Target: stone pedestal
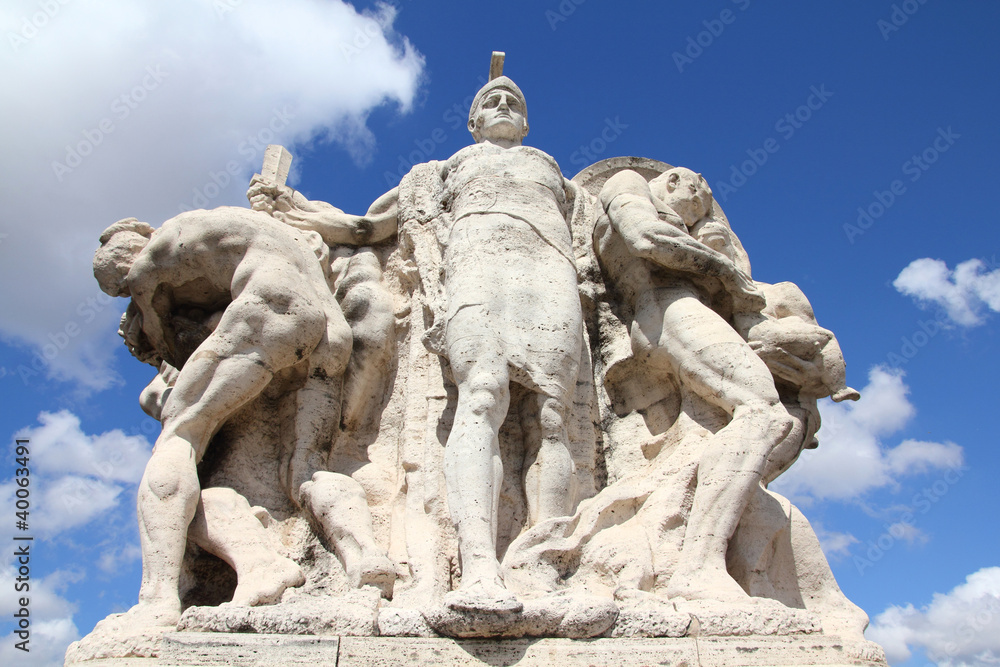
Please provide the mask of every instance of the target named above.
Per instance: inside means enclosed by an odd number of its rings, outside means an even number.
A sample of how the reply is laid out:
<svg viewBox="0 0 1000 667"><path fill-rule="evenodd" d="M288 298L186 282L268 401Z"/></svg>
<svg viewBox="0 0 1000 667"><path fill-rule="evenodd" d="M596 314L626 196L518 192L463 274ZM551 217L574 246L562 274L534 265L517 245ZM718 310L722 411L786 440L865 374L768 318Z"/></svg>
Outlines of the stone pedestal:
<svg viewBox="0 0 1000 667"><path fill-rule="evenodd" d="M241 667L281 667L297 665L351 667L424 667L431 665L438 667L589 667L595 665L613 665L617 667L638 667L650 665L669 667L774 667L800 665L886 667L883 650L871 641L845 642L835 638L816 636L762 637L695 637L652 639L625 639L605 638L590 640L544 639L532 640L457 640L440 638L342 637L179 632L164 635L159 658L121 658L87 662L87 667L167 667L221 665Z"/></svg>

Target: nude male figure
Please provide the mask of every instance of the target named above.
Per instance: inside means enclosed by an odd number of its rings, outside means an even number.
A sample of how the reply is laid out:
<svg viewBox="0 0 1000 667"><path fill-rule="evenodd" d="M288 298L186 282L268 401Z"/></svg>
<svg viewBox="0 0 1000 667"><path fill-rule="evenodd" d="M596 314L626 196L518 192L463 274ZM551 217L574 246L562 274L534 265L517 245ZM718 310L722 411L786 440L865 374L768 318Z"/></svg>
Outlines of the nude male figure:
<svg viewBox="0 0 1000 667"><path fill-rule="evenodd" d="M510 382L515 381L532 391L523 421L526 430L524 478L530 525L571 512L573 467L566 422L575 387L582 350L582 317L569 223L572 190L553 158L538 149L521 145L528 130L525 97L511 79L501 76L488 82L477 94L470 110L469 129L477 142L438 164L446 232L442 257L447 305L444 315L444 353L450 363L458 389L457 411L445 450L445 472L449 506L459 537L462 572L461 588L446 595L444 603L456 609L520 610L522 605L504 586L497 558L496 537L499 498L502 476L498 434L510 406ZM297 227L318 231L328 243L368 244L390 238L404 221L398 219L398 187L373 203L353 239L344 234L339 211L293 192L257 182L247 194L254 205Z"/></svg>
<svg viewBox="0 0 1000 667"><path fill-rule="evenodd" d="M846 385L846 370L844 358L835 334L819 325L807 297L795 284L788 282L772 284L754 281L754 285L766 300L764 309L733 310L732 321L735 328L770 370L780 397L795 422L791 433L771 451L763 477L764 485L768 484L791 466L804 448L814 448L819 445L814 436L821 425L817 399L829 396L836 402L859 399L861 394ZM735 237L727 225L708 217L699 221L689 229L691 234L699 241L737 262L739 253L734 245Z"/></svg>
<svg viewBox="0 0 1000 667"><path fill-rule="evenodd" d="M748 596L726 571L726 549L752 493L759 486L769 452L789 435L793 421L780 400L770 370L729 322L733 312L758 312L765 306L763 297L732 259L695 239L689 231L711 211L712 194L701 175L677 167L647 183L639 174L626 170L611 177L599 194L606 216L595 228L595 244L602 263L634 310L631 335L634 353L676 379L681 387L731 415L730 423L709 438L699 464L696 490L677 567L666 587L668 596L688 599L745 600Z"/></svg>
<svg viewBox="0 0 1000 667"><path fill-rule="evenodd" d="M178 371L171 387L166 379L144 394L144 403L158 405L162 429L138 490L138 507L144 573L138 603L128 614L143 625L175 625L182 611L177 586L188 535L227 554L255 549L249 522L245 542L224 546L212 530L213 518L247 516L246 500L200 490L196 467L214 434L238 409L257 396L273 381L296 371L305 373L305 385L284 395L292 420L283 430L281 482L291 500L308 511L335 548L353 585L375 584L390 596L394 574L392 565L374 541L363 489L347 476L322 471L340 416L340 385L351 351L351 332L330 290L318 253L326 250L319 238L292 229L266 215L245 209L225 207L209 211L190 211L169 220L156 230L134 219L121 220L104 231L94 262L95 275L106 294L132 298L130 334L141 355L159 358ZM260 579L239 584L266 588L243 601L269 602L288 581L273 581L267 572L253 572ZM208 334L191 337L188 330L201 325ZM193 313L207 314L202 322L192 321Z"/></svg>

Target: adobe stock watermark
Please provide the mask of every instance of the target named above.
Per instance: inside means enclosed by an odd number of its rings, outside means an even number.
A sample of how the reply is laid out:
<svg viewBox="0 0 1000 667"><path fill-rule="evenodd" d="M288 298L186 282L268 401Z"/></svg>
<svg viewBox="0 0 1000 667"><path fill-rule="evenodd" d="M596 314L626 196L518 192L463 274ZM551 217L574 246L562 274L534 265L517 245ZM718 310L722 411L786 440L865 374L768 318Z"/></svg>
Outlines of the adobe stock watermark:
<svg viewBox="0 0 1000 667"><path fill-rule="evenodd" d="M415 166L432 158L438 147L446 142L449 138L448 129L452 132L467 128L469 110L474 100L476 94L471 94L445 108L442 114L442 120L446 126L436 127L425 136L413 141L414 149L405 154L401 153L397 156L396 172L385 170L383 176L387 187L392 188L399 184L403 177ZM477 89L489 82L486 77L480 76L477 81Z"/></svg>
<svg viewBox="0 0 1000 667"><path fill-rule="evenodd" d="M218 171L210 170L204 184L193 189L191 203L181 203L178 208L182 212L207 207L211 201L218 197L233 180L241 175L246 165L257 163L268 145L274 142L278 133L288 127L295 116L295 112L286 105L280 109L275 108L268 123L256 132L249 135L236 146L236 153L244 158L242 162L234 159L227 161L223 168Z"/></svg>
<svg viewBox="0 0 1000 667"><path fill-rule="evenodd" d="M864 235L908 189L903 179L894 179L885 190L874 190L873 200L857 209L858 216L855 224L844 223L843 228L849 242L852 246L858 237ZM916 182L937 162L941 155L949 150L961 136L953 131L952 126L945 128L937 127L937 134L930 144L921 152L913 155L901 165L902 175L907 176L910 183Z"/></svg>
<svg viewBox="0 0 1000 667"><path fill-rule="evenodd" d="M363 11L359 17L363 25L356 26L350 38L339 40L339 47L341 54L347 62L352 62L365 50L373 44L377 43L386 44L386 31L392 31L392 25L400 0L396 0L396 2L388 5L379 1L376 12Z"/></svg>
<svg viewBox="0 0 1000 667"><path fill-rule="evenodd" d="M929 0L905 0L900 3L894 3L891 8L888 18L881 18L875 23L882 35L884 41L888 41L892 34L899 31L910 19Z"/></svg>
<svg viewBox="0 0 1000 667"><path fill-rule="evenodd" d="M776 154L782 145L775 137L770 137L763 142L761 147L745 150L748 158L740 163L731 165L729 180L716 182L712 193L724 203L730 195L735 193L769 160L771 155ZM825 84L810 86L810 94L802 105L778 118L774 125L774 129L784 141L790 140L834 94L826 88Z"/></svg>
<svg viewBox="0 0 1000 667"><path fill-rule="evenodd" d="M59 498L65 510L71 511L82 505L92 502L95 493L106 493L107 489L105 485L112 485L121 481L121 477L114 472L128 462L122 450L116 449L104 454L102 460L92 460L74 476L71 483ZM147 416L138 426L134 425L124 434L129 437L142 436L149 440L155 441L161 429L161 423Z"/></svg>
<svg viewBox="0 0 1000 667"><path fill-rule="evenodd" d="M244 0L213 0L213 6L217 16L220 20L226 18L226 16L244 3Z"/></svg>
<svg viewBox="0 0 1000 667"><path fill-rule="evenodd" d="M913 332L900 338L901 343L899 349L888 354L886 358L886 364L895 369L900 369L917 355L938 333L950 327L949 323L950 319L945 309L939 309L932 318L927 320L919 319Z"/></svg>
<svg viewBox="0 0 1000 667"><path fill-rule="evenodd" d="M556 30L560 23L567 21L572 14L576 11L578 7L586 2L586 0L560 0L555 10L551 9L546 10L544 15L549 24L552 31Z"/></svg>
<svg viewBox="0 0 1000 667"><path fill-rule="evenodd" d="M954 640L947 643L944 647L945 656L950 659L958 656L965 647L957 642L961 641L965 645L971 644L980 635L988 630L993 631L994 620L1000 613L1000 597L995 594L986 594L989 598L985 606L977 610L974 615L970 614L954 629ZM932 655L935 659L940 659L938 655Z"/></svg>
<svg viewBox="0 0 1000 667"><path fill-rule="evenodd" d="M7 36L11 48L16 52L40 33L61 10L64 5L68 4L72 0L42 0L37 3L40 10L22 18L17 32L8 31Z"/></svg>
<svg viewBox="0 0 1000 667"><path fill-rule="evenodd" d="M692 36L687 37L685 50L681 51L673 51L672 58L679 73L683 73L685 67L691 64L703 54L707 48L711 47L724 32L727 26L732 25L736 20L738 14L731 9L727 8L721 11L718 18L704 20L702 24L705 29ZM751 0L730 0L740 11L744 11L751 5Z"/></svg>
<svg viewBox="0 0 1000 667"><path fill-rule="evenodd" d="M73 144L67 144L65 148L65 156L63 161L53 160L52 165L53 172L58 182L62 182L64 178L82 164L85 158L92 154L96 148L102 144L106 137L114 132L117 127L116 123L126 120L148 96L152 91L156 90L169 75L159 64L145 67L145 73L141 80L128 91L114 98L110 104L111 115L103 118L93 127L82 131L83 139Z"/></svg>
<svg viewBox="0 0 1000 667"><path fill-rule="evenodd" d="M91 296L79 303L75 309L76 316L68 320L62 327L47 333L46 340L41 346L41 353L33 353L29 364L20 364L15 368L10 369L4 368L0 369L0 378L17 375L26 387L31 379L38 376L47 369L47 365L61 355L75 338L83 333L85 326L91 324L101 312L115 304L115 298L100 292L95 296Z"/></svg>
<svg viewBox="0 0 1000 667"><path fill-rule="evenodd" d="M967 467L960 466L947 470L942 477L913 496L911 500L912 510L908 509L897 522L885 526L885 530L874 540L870 540L866 543L867 549L864 556L854 556L853 561L859 575L864 576L866 570L874 566L901 540L905 540L915 526L918 517L927 514L961 479Z"/></svg>
<svg viewBox="0 0 1000 667"><path fill-rule="evenodd" d="M606 118L604 125L596 137L584 145L580 145L570 156L570 162L582 169L597 161L600 155L606 151L609 145L615 141L629 126L620 121L620 117L616 115L615 119Z"/></svg>

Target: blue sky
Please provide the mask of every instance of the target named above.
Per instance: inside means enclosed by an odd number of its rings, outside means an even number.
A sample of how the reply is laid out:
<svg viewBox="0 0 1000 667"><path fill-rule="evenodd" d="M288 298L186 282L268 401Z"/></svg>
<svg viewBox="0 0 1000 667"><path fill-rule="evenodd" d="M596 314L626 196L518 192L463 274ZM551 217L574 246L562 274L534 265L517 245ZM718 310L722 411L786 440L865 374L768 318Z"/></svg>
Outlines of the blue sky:
<svg viewBox="0 0 1000 667"><path fill-rule="evenodd" d="M758 281L793 280L808 294L821 324L837 333L848 364L848 382L865 394L854 406L825 405L821 443L775 486L795 500L820 534L842 589L874 619L869 635L885 643L892 664L993 664L1000 656L1000 602L998 442L988 421L997 409L997 312L1000 308L1000 233L992 200L997 178L1000 4L969 0L794 2L719 0L697 3L581 1L343 3L334 1L183 0L169 5L14 0L0 10L0 60L7 84L0 133L8 157L0 186L6 211L0 220L0 386L4 397L0 428L7 455L0 476L8 533L13 531L13 439L31 437L34 641L30 659L12 649L11 624L0 624L0 654L18 664L59 664L64 647L106 615L135 603L140 575L134 505L136 483L159 426L138 409L137 396L153 372L129 356L114 332L125 303L101 296L89 269L100 231L120 217L135 216L156 225L187 207L245 204L245 185L260 162L259 142L282 142L294 152L293 181L306 195L360 213L415 162L445 158L472 141L464 127L469 100L487 74L491 50L507 51L506 71L527 95L531 144L555 156L568 178L597 159L636 154L703 172L749 253ZM14 613L10 556L0 563L0 612Z"/></svg>

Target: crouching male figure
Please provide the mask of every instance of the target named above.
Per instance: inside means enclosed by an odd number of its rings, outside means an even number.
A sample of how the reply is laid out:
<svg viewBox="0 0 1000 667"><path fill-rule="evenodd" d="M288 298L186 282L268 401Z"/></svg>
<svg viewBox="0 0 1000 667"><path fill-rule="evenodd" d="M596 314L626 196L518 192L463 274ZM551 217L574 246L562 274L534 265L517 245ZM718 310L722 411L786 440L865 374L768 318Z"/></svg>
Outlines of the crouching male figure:
<svg viewBox="0 0 1000 667"><path fill-rule="evenodd" d="M390 596L395 569L373 539L370 516L362 487L348 476L322 471L340 419L340 389L352 346L351 331L327 284L327 263L319 258L327 249L317 236L293 229L260 212L230 207L182 213L156 229L133 218L117 222L103 232L94 261L95 276L106 294L132 298L130 330L137 356L158 364L160 360L179 371L161 400L160 419L163 426L137 492L144 575L137 604L128 614L140 625L175 625L180 618L179 575L190 527L203 499L196 468L216 432L238 409L259 395L279 375L305 371L305 385L284 395L282 413L293 415L291 427L283 428L281 483L292 501L310 513L336 551L354 585L375 584ZM273 601L287 585L301 584L301 573L256 571L252 581L240 581L240 586L255 588L254 595L236 594L245 603ZM203 535L202 520L240 512L208 495L193 530ZM246 550L247 544L215 545L220 552ZM190 335L201 326L208 336Z"/></svg>

